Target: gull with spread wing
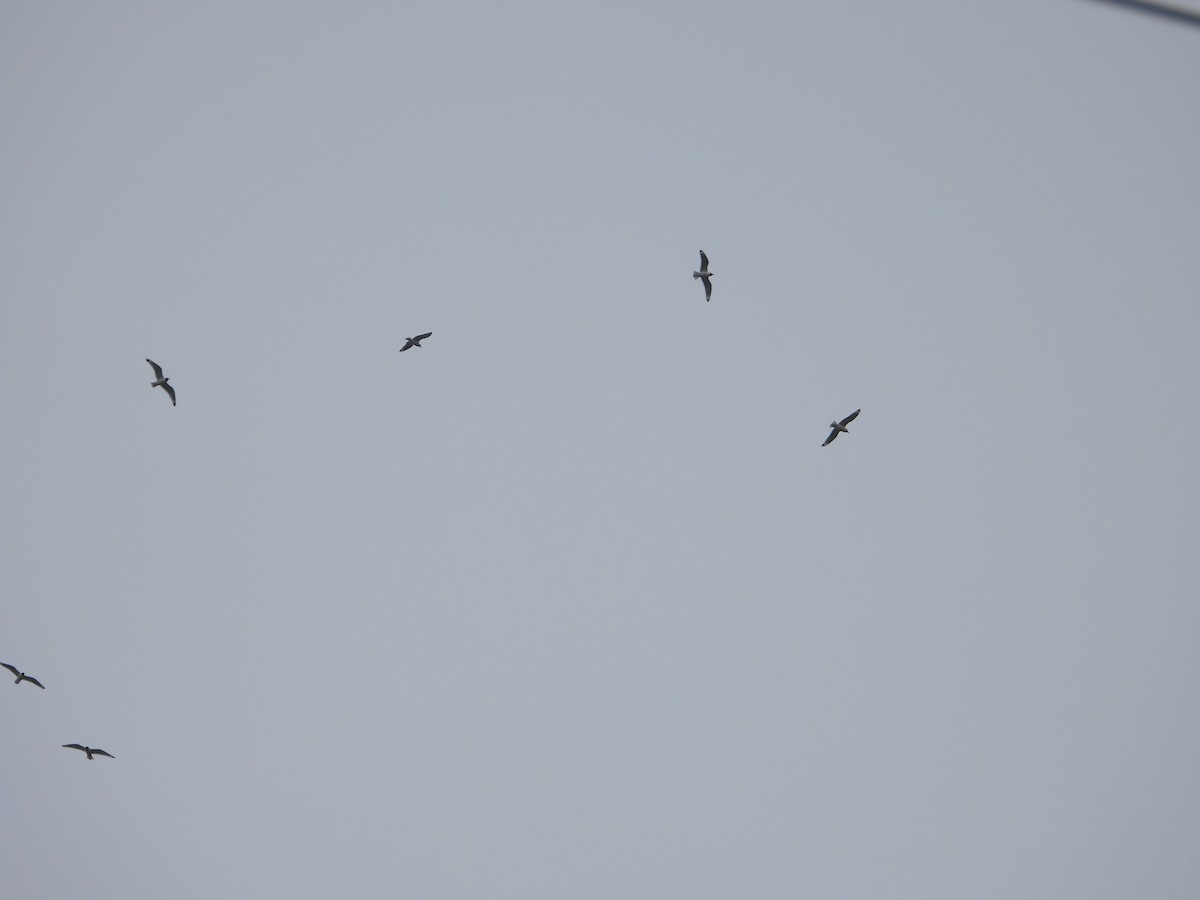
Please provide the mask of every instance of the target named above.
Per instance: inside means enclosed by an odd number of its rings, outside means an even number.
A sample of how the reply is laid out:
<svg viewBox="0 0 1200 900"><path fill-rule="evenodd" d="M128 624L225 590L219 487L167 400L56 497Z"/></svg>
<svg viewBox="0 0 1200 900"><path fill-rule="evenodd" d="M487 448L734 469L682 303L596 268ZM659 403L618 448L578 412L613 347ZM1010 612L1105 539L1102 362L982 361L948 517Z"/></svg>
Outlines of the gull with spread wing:
<svg viewBox="0 0 1200 900"><path fill-rule="evenodd" d="M713 273L708 270L709 261L707 256L702 249L700 255L701 265L699 270L693 272L694 279L701 279L704 285L706 298L706 302L711 300L712 285L710 279Z"/></svg>
<svg viewBox="0 0 1200 900"><path fill-rule="evenodd" d="M45 689L43 684L39 680L20 671L15 667L6 663L0 663L0 666L2 666L16 676L14 684L19 684L23 681L27 681L35 685L40 688Z"/></svg>
<svg viewBox="0 0 1200 900"><path fill-rule="evenodd" d="M146 359L153 369L155 374L155 380L151 385L152 387L162 387L169 396L173 405L176 405L175 389L169 383L169 378L163 376L162 368L156 363L150 359Z"/></svg>
<svg viewBox="0 0 1200 900"><path fill-rule="evenodd" d="M830 426L832 430L829 436L821 446L825 446L834 441L841 432L848 432L847 425L855 419L861 411L861 408L846 417L839 422L832 422Z"/></svg>
<svg viewBox="0 0 1200 900"><path fill-rule="evenodd" d="M421 347L421 341L431 336L432 332L406 338L406 344L401 348L399 352L403 352L413 347Z"/></svg>

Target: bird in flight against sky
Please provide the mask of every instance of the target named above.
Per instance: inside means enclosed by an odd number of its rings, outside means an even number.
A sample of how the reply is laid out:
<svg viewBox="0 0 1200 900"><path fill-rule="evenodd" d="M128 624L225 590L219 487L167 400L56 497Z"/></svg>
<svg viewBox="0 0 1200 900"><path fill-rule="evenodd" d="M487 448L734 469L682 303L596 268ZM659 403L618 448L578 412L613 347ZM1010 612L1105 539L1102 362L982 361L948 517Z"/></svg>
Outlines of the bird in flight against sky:
<svg viewBox="0 0 1200 900"><path fill-rule="evenodd" d="M417 347L421 347L421 341L431 336L432 332L406 338L406 344L401 348L399 352L403 352L415 346Z"/></svg>
<svg viewBox="0 0 1200 900"><path fill-rule="evenodd" d="M170 397L173 406L176 405L175 389L169 383L169 378L163 376L161 366L149 359L146 360L154 370L156 380L152 383L151 387L162 387Z"/></svg>
<svg viewBox="0 0 1200 900"><path fill-rule="evenodd" d="M857 417L861 411L861 408L846 417L839 422L832 422L830 426L832 430L828 438L823 442L822 446L826 446L837 438L838 434L842 432L848 432L847 425Z"/></svg>
<svg viewBox="0 0 1200 900"><path fill-rule="evenodd" d="M75 743L61 745L65 748L75 749L84 752L89 760L93 759L94 754L116 759L111 754L101 749L88 747Z"/></svg>
<svg viewBox="0 0 1200 900"><path fill-rule="evenodd" d="M15 667L6 663L0 663L0 666L2 666L16 676L15 684L20 684L21 681L27 681L35 685L40 688L44 689L44 685L35 678L28 675L20 671Z"/></svg>
<svg viewBox="0 0 1200 900"><path fill-rule="evenodd" d="M706 301L710 301L712 288L710 279L712 274L708 269L709 261L707 256L703 250L700 250L700 257L701 263L699 271L694 271L693 275L694 279L702 279L705 289Z"/></svg>

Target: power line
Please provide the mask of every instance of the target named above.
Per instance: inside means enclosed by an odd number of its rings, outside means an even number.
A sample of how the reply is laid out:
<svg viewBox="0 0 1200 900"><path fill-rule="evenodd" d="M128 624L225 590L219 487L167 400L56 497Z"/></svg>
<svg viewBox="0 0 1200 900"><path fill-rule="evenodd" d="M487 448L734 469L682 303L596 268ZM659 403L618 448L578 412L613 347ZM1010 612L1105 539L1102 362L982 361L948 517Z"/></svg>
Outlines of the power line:
<svg viewBox="0 0 1200 900"><path fill-rule="evenodd" d="M1149 0L1096 0L1096 2L1104 2L1159 16L1193 26L1200 27L1200 12L1194 11Z"/></svg>

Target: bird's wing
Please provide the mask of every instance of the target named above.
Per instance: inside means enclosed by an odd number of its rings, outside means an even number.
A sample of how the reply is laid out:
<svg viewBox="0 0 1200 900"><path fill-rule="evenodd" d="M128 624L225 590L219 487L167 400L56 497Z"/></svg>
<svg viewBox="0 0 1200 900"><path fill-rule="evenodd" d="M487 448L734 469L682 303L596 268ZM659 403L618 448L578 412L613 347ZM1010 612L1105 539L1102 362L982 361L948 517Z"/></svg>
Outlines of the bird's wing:
<svg viewBox="0 0 1200 900"><path fill-rule="evenodd" d="M700 267L702 272L707 270L709 263L708 257L703 250L700 251L701 267Z"/></svg>
<svg viewBox="0 0 1200 900"><path fill-rule="evenodd" d="M841 425L844 426L851 422L858 416L862 409L858 409L849 415L840 422Z"/></svg>
<svg viewBox="0 0 1200 900"><path fill-rule="evenodd" d="M95 755L100 755L111 758L115 758L113 755L101 749L92 748L92 753Z"/></svg>
<svg viewBox="0 0 1200 900"><path fill-rule="evenodd" d="M431 336L433 332L429 332L418 336L416 338L417 341L423 340Z"/></svg>
<svg viewBox="0 0 1200 900"><path fill-rule="evenodd" d="M706 275L703 275L701 279L704 285L706 297L706 301L711 301L711 296L712 286L710 278Z"/></svg>
<svg viewBox="0 0 1200 900"><path fill-rule="evenodd" d="M45 687L40 681L35 678L29 676L25 676L24 680L29 682L39 687L40 688L45 689Z"/></svg>
<svg viewBox="0 0 1200 900"><path fill-rule="evenodd" d="M78 750L86 752L87 748L77 743L67 744L61 746L64 748L69 748Z"/></svg>
<svg viewBox="0 0 1200 900"><path fill-rule="evenodd" d="M834 428L831 432L827 439L823 442L822 446L826 446L834 440L835 440L839 433L838 429Z"/></svg>
<svg viewBox="0 0 1200 900"><path fill-rule="evenodd" d="M413 339L408 339L405 345L401 348L400 348L399 352L403 352L411 348L414 344Z"/></svg>
<svg viewBox="0 0 1200 900"><path fill-rule="evenodd" d="M21 674L19 670L13 666L5 663L0 663L0 666L3 666L3 668L7 669L13 674L17 676Z"/></svg>
<svg viewBox="0 0 1200 900"><path fill-rule="evenodd" d="M146 359L153 369L155 373L156 380L161 380L163 373L161 367L150 359Z"/></svg>
<svg viewBox="0 0 1200 900"><path fill-rule="evenodd" d="M173 406L176 405L176 401L175 392L174 388L168 383L162 385L170 397L172 402Z"/></svg>

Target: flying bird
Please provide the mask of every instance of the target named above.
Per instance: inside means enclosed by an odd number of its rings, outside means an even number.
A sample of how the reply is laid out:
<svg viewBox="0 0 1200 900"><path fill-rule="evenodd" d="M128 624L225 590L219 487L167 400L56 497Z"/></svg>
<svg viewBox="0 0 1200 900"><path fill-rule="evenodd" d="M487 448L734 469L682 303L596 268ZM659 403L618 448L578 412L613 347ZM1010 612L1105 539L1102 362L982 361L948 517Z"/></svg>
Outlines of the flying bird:
<svg viewBox="0 0 1200 900"><path fill-rule="evenodd" d="M433 332L431 332L412 337L406 338L406 344L401 348L399 352L403 352L415 346L417 347L421 347L421 341L431 336Z"/></svg>
<svg viewBox="0 0 1200 900"><path fill-rule="evenodd" d="M75 743L61 745L65 748L75 749L86 753L88 759L92 760L94 755L99 755L116 759L111 754L101 749L88 747Z"/></svg>
<svg viewBox="0 0 1200 900"><path fill-rule="evenodd" d="M701 279L704 285L706 298L706 302L711 300L711 295L712 287L710 279L713 273L708 271L709 260L705 252L701 249L700 254L701 265L699 270L693 272L694 279Z"/></svg>
<svg viewBox="0 0 1200 900"><path fill-rule="evenodd" d="M27 681L43 689L45 689L43 684L35 678L20 671L14 666L4 663L0 663L0 666L2 666L16 676L14 684L20 684L21 681Z"/></svg>
<svg viewBox="0 0 1200 900"><path fill-rule="evenodd" d="M163 376L162 368L156 363L149 359L145 359L153 368L156 380L151 385L152 387L162 387L170 397L173 406L176 405L176 397L174 388L169 383L169 378Z"/></svg>
<svg viewBox="0 0 1200 900"><path fill-rule="evenodd" d="M857 417L861 411L861 408L846 417L839 422L832 422L830 426L832 430L829 436L821 446L827 445L837 438L838 434L842 432L848 432L847 425Z"/></svg>

